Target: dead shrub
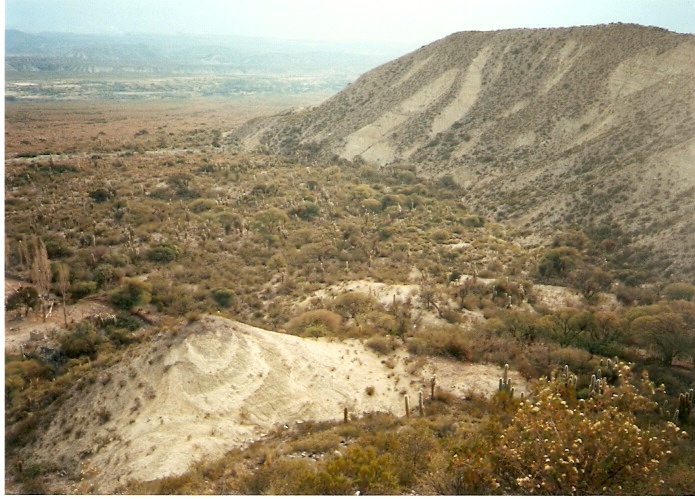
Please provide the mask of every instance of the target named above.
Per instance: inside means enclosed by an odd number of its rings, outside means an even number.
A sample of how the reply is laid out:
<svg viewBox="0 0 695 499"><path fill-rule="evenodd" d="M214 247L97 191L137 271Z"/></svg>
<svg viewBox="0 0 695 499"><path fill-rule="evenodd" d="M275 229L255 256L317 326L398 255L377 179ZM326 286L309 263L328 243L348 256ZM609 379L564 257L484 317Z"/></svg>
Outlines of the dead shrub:
<svg viewBox="0 0 695 499"><path fill-rule="evenodd" d="M376 336L366 341L366 346L367 346L376 352L382 355L386 355L394 351L396 347L395 343L394 338L390 337L380 336Z"/></svg>
<svg viewBox="0 0 695 499"><path fill-rule="evenodd" d="M292 443L290 447L290 453L303 452L307 452L319 454L326 453L338 448L340 446L341 438L337 433L323 431L318 433L311 434L305 438Z"/></svg>
<svg viewBox="0 0 695 499"><path fill-rule="evenodd" d="M340 330L342 322L340 315L325 309L319 309L302 313L286 323L285 330L290 334L298 336L303 336L318 337L337 334Z"/></svg>

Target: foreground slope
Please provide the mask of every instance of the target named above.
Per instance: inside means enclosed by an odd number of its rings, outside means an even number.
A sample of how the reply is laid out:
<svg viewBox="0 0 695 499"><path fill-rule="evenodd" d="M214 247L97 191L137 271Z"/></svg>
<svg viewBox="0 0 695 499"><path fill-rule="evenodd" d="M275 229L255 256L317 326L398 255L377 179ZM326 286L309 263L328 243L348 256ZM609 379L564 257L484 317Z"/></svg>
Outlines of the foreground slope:
<svg viewBox="0 0 695 499"><path fill-rule="evenodd" d="M325 158L338 157L381 165L416 164L420 173L436 176L450 173L469 190L466 200L479 212L536 229L564 224L604 233L607 244L632 244L633 261L648 261L653 270L665 275L695 272L689 257L695 247L695 81L695 37L647 27L619 24L557 29L456 33L368 72L343 91L316 108L253 121L237 130L234 136L248 148L263 148L290 154L316 154Z"/></svg>
<svg viewBox="0 0 695 499"><path fill-rule="evenodd" d="M416 402L418 391L425 391L430 376L437 372L439 385L461 396L469 390L489 394L497 390L498 368L470 365L451 370L445 361L432 360L418 371L406 370L405 357L394 356L389 368L381 358L357 341L333 342L317 339L305 339L260 329L218 317L206 316L172 336L166 334L100 374L99 379L78 383L39 440L24 451L26 461L49 461L69 471L78 466L98 477L96 491L107 494L131 480L150 480L183 473L195 461L218 458L232 448L251 442L278 425L292 425L299 420L336 420L342 418L345 407L355 416L367 411L385 411L402 416L404 393Z"/></svg>

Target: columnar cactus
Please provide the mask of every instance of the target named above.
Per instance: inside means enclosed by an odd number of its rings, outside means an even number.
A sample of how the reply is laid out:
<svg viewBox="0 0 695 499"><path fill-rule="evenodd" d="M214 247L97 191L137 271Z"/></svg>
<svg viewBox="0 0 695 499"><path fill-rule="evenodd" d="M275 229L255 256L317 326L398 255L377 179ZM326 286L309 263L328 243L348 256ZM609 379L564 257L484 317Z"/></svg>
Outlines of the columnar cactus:
<svg viewBox="0 0 695 499"><path fill-rule="evenodd" d="M406 417L410 417L409 399L408 395L405 395L404 399L405 405L405 411Z"/></svg>
<svg viewBox="0 0 695 499"><path fill-rule="evenodd" d="M514 390L511 385L512 383L511 378L508 377L508 373L509 365L505 364L503 373L503 377L499 379L499 389L498 387L499 392L503 392L507 394L513 398Z"/></svg>
<svg viewBox="0 0 695 499"><path fill-rule="evenodd" d="M694 390L692 389L687 392L679 394L678 408L674 414L674 421L679 420L683 422L687 421L692 411L693 405L693 398Z"/></svg>

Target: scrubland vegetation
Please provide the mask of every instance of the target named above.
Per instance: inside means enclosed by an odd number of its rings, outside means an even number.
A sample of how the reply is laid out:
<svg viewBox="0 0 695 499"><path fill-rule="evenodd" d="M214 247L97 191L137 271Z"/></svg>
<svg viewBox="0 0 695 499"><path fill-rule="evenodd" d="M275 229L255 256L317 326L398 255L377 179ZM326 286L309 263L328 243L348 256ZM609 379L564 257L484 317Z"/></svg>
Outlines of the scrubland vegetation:
<svg viewBox="0 0 695 499"><path fill-rule="evenodd" d="M12 112L7 122L9 137L5 171L6 275L26 282L18 292L6 297L7 315L43 314L49 305L96 299L113 307L113 315L67 320L51 334L51 349L6 354L6 473L24 493L52 492L49 477L59 472L52 463L25 461L24 451L74 386L105 381L99 373L156 334L167 334L209 312L264 328L305 337L360 338L381 355L403 347L413 356L436 355L463 361L510 365L535 384L529 394L513 393L504 388L490 401L474 393L462 400L439 389L424 401L424 417L400 417L380 413L357 415L342 423L308 422L278 431L217 461L197 464L185 475L129 485L122 493L366 494L695 494L692 397L695 336L695 286L691 283L661 281L644 269L617 264L605 235L563 230L548 246L526 247L515 242L522 234L472 213L463 200L462 190L452 178L422 179L410 165L379 169L341 160L324 162L240 152L221 130L205 128L166 130L163 125L129 130L113 138L108 126L91 125L91 138L57 140L49 151L34 139L45 132L38 117ZM349 283L362 280L390 284L416 284L417 291L404 299L381 301L373 294L349 290ZM554 285L575 291L574 300L552 305L542 297ZM67 478L79 484L77 472Z"/></svg>

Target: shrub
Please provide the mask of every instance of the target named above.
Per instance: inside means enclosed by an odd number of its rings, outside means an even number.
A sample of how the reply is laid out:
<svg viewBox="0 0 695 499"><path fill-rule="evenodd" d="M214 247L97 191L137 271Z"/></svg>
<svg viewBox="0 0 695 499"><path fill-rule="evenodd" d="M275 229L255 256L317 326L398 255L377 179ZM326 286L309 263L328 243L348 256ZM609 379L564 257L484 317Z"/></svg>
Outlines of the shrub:
<svg viewBox="0 0 695 499"><path fill-rule="evenodd" d="M89 192L89 196L94 202L98 203L102 203L110 199L114 196L114 193L104 188L99 188Z"/></svg>
<svg viewBox="0 0 695 499"><path fill-rule="evenodd" d="M93 357L97 352L98 347L101 341L94 326L91 322L84 321L76 324L71 332L65 335L60 338L60 347L64 354L71 358L77 358L83 356L88 356Z"/></svg>
<svg viewBox="0 0 695 499"><path fill-rule="evenodd" d="M681 300L693 301L695 298L695 286L685 283L672 283L665 286L661 293L665 299L670 301Z"/></svg>
<svg viewBox="0 0 695 499"><path fill-rule="evenodd" d="M78 300L92 294L96 292L97 286L96 282L92 281L78 281L73 283L70 287L69 292L74 299Z"/></svg>
<svg viewBox="0 0 695 499"><path fill-rule="evenodd" d="M390 353L394 351L396 347L393 337L375 336L366 342L366 346L370 348L381 355L385 355Z"/></svg>
<svg viewBox="0 0 695 499"><path fill-rule="evenodd" d="M242 486L242 493L255 495L262 494L274 495L309 494L314 494L315 482L312 478L313 472L310 460L304 459L290 459L285 458L271 462L265 466L258 468L249 479L245 480Z"/></svg>
<svg viewBox="0 0 695 499"><path fill-rule="evenodd" d="M354 318L360 314L364 314L374 309L377 305L376 300L371 296L361 293L352 291L339 295L334 302L334 311L347 319Z"/></svg>
<svg viewBox="0 0 695 499"><path fill-rule="evenodd" d="M574 248L566 246L561 246L547 251L543 257L538 267L538 272L540 276L546 278L561 277L565 277L578 266L581 260L581 256L578 251Z"/></svg>
<svg viewBox="0 0 695 499"><path fill-rule="evenodd" d="M578 400L573 389L568 390L563 375L550 381L540 379L532 391L533 397L521 402L510 423L494 441L491 452L495 481L501 486L500 491L509 494L535 494L588 495L627 493L641 494L656 481L655 473L665 458L678 427L663 423L655 427L645 425L639 426L635 413L654 411L655 403L643 395L631 381L632 374L627 364L619 364L615 370L619 379L615 385L605 384L603 389L586 400Z"/></svg>
<svg viewBox="0 0 695 499"><path fill-rule="evenodd" d="M420 329L416 330L413 336L408 339L407 346L410 353L434 355L449 357L462 361L471 359L471 354L467 340L462 332L452 327L447 328L431 329Z"/></svg>
<svg viewBox="0 0 695 499"><path fill-rule="evenodd" d="M56 238L54 239L47 239L45 243L47 255L48 255L49 259L58 259L63 258L69 256L73 254L73 250L65 239L61 238Z"/></svg>
<svg viewBox="0 0 695 499"><path fill-rule="evenodd" d="M125 283L121 286L113 291L109 295L109 301L118 308L129 310L137 306L145 305L150 302L152 286L148 283L135 279L126 279Z"/></svg>
<svg viewBox="0 0 695 499"><path fill-rule="evenodd" d="M39 303L39 298L38 291L33 287L25 286L20 288L9 296L6 301L6 308L8 311L18 309L24 309L24 315L27 315L30 308L32 309L36 308Z"/></svg>
<svg viewBox="0 0 695 499"><path fill-rule="evenodd" d="M173 244L168 242L164 242L156 245L152 247L148 253L148 259L154 262L163 263L167 263L173 261L177 258L179 254L179 249Z"/></svg>
<svg viewBox="0 0 695 499"><path fill-rule="evenodd" d="M201 213L213 209L216 205L215 201L211 199L197 199L189 205L192 212L197 213Z"/></svg>
<svg viewBox="0 0 695 499"><path fill-rule="evenodd" d="M377 200L372 198L368 198L361 201L360 205L365 211L373 213L378 213L381 209L381 203Z"/></svg>
<svg viewBox="0 0 695 499"><path fill-rule="evenodd" d="M319 206L315 203L311 202L303 202L298 211L297 214L301 219L307 221L311 220L316 217L320 215L320 210Z"/></svg>
<svg viewBox="0 0 695 499"><path fill-rule="evenodd" d="M319 495L354 494L358 491L362 494L382 494L393 493L397 488L397 473L390 454L377 455L376 449L371 446L350 445L341 455L331 456L317 472L307 476L301 488L303 493L307 493Z"/></svg>
<svg viewBox="0 0 695 499"><path fill-rule="evenodd" d="M302 313L298 316L293 318L286 324L285 328L288 333L299 336L308 336L315 337L324 336L330 334L335 334L339 331L342 321L341 317L337 314L328 310L323 309L319 309Z"/></svg>
<svg viewBox="0 0 695 499"><path fill-rule="evenodd" d="M101 264L94 270L93 275L94 280L99 288L101 288L111 284L116 276L115 268L109 264Z"/></svg>
<svg viewBox="0 0 695 499"><path fill-rule="evenodd" d="M212 297L219 306L227 308L235 304L236 300L236 293L232 290L225 288L218 288L212 291Z"/></svg>

